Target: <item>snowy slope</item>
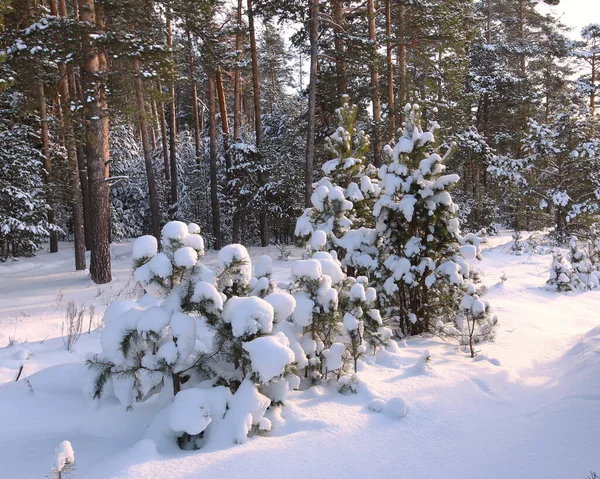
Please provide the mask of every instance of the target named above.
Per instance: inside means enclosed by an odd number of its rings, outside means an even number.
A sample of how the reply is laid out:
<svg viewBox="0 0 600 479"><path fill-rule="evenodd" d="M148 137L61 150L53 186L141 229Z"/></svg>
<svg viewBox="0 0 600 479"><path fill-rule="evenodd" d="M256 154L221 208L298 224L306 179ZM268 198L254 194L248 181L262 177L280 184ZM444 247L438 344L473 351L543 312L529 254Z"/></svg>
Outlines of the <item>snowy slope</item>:
<svg viewBox="0 0 600 479"><path fill-rule="evenodd" d="M162 407L156 398L127 412L115 402L105 402L99 410L92 410L81 393L85 370L82 362L87 352L99 350L98 333L84 334L72 353L66 352L60 337L61 309L68 300L96 304L98 316L110 300L136 293L129 281L131 244L114 245L115 281L98 289L83 273L72 273L70 251L0 265L0 348L16 338L15 344L0 349L0 454L1 477L40 478L51 469L54 449L63 439L72 442L77 466L75 477L90 478L312 477L495 478L583 478L592 470L600 470L600 291L561 295L544 290L551 255L515 256L508 253L509 232L491 239L483 261L477 265L489 290L487 296L500 320L495 344L481 344L481 354L473 361L453 343L435 339L412 339L359 364L361 382L359 394L344 396L326 385L293 392L269 436L254 438L243 445L217 444L197 452L159 453L153 441L146 439L148 423ZM398 419L392 406L375 413L368 407L372 400L398 398L406 400L408 415ZM287 280L290 264L274 260L276 280ZM267 252L275 259L276 250L250 249L253 260ZM432 356L426 367L420 359L426 349ZM214 262L217 254L209 252L203 261ZM22 363L24 367L20 381L13 382ZM503 286L500 281L503 272L507 278Z"/></svg>

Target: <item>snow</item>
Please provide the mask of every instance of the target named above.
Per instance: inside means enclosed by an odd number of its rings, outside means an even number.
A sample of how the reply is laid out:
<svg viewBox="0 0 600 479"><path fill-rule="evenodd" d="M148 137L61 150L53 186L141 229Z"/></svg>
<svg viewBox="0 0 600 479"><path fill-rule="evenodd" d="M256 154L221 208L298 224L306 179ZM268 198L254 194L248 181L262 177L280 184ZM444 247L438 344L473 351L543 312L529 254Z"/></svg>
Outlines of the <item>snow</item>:
<svg viewBox="0 0 600 479"><path fill-rule="evenodd" d="M268 295L263 299L273 307L274 313L274 322L280 322L289 318L293 312L296 306L296 301L294 297L288 293L281 293L277 292Z"/></svg>
<svg viewBox="0 0 600 479"><path fill-rule="evenodd" d="M197 254L201 256L205 253L204 241L201 235L195 234L188 234L184 239L183 244L196 250Z"/></svg>
<svg viewBox="0 0 600 479"><path fill-rule="evenodd" d="M252 366L252 369L258 373L261 381L267 382L283 374L285 367L293 362L295 357L294 353L289 347L289 341L281 331L272 335L260 337L248 342L243 343L243 349L249 353Z"/></svg>
<svg viewBox="0 0 600 479"><path fill-rule="evenodd" d="M309 326L312 322L312 318L313 312L315 305L314 301L305 293L295 293L293 297L295 301L296 305L292 315L293 321L298 325L304 327Z"/></svg>
<svg viewBox="0 0 600 479"><path fill-rule="evenodd" d="M255 277L259 278L263 277L267 277L271 276L273 271L273 267L271 258L267 255L262 255L259 259L254 266Z"/></svg>
<svg viewBox="0 0 600 479"><path fill-rule="evenodd" d="M157 276L161 278L169 278L172 274L172 264L168 257L163 253L157 253L147 264L151 271Z"/></svg>
<svg viewBox="0 0 600 479"><path fill-rule="evenodd" d="M75 460L74 456L74 452L71 443L68 441L62 441L59 445L55 450L56 460L56 471L62 471L67 464L73 464Z"/></svg>
<svg viewBox="0 0 600 479"><path fill-rule="evenodd" d="M254 297L232 297L226 303L222 315L222 320L226 323L231 324L234 337L241 337L255 334L259 332L269 333L273 329L274 309L268 302L260 298Z"/></svg>
<svg viewBox="0 0 600 479"><path fill-rule="evenodd" d="M187 246L177 249L174 254L174 261L176 266L183 268L189 268L194 267L198 260L198 255L195 249L191 247Z"/></svg>
<svg viewBox="0 0 600 479"><path fill-rule="evenodd" d="M138 237L134 242L133 247L133 259L136 260L153 257L158 251L158 245L157 241L155 237L150 235Z"/></svg>
<svg viewBox="0 0 600 479"><path fill-rule="evenodd" d="M320 279L322 275L322 271L321 264L318 260L314 259L308 259L306 260L298 260L293 263L292 268L292 275L300 279L316 280Z"/></svg>
<svg viewBox="0 0 600 479"><path fill-rule="evenodd" d="M327 243L327 236L325 232L320 230L313 231L310 239L309 244L313 251L318 251L325 247Z"/></svg>
<svg viewBox="0 0 600 479"><path fill-rule="evenodd" d="M388 415L392 417L399 418L405 417L407 414L407 409L405 401L399 397L395 397L387 401L383 407L383 412Z"/></svg>
<svg viewBox="0 0 600 479"><path fill-rule="evenodd" d="M180 221L171 221L164 225L161 231L161 238L164 240L171 240L182 241L189 233L188 225ZM168 241L165 245L163 242L163 246L168 246Z"/></svg>
<svg viewBox="0 0 600 479"><path fill-rule="evenodd" d="M192 302L200 303L204 302L208 302L207 308L210 313L215 313L223 309L223 298L214 285L204 281L201 281L195 284L194 293L191 298Z"/></svg>
<svg viewBox="0 0 600 479"><path fill-rule="evenodd" d="M54 447L67 438L77 452L77 476L89 479L119 479L225 477L387 477L398 468L398 444L402 444L402 468L412 479L434 478L437 470L450 478L586 477L591 469L598 471L600 439L593 425L600 412L600 328L598 320L599 290L562 294L544 289L552 254L510 255L511 232L502 232L482 247L483 261L472 266L481 271L482 283L489 291L481 299L489 302L500 319L495 343L478 344L479 354L474 362L455 343L432 337L414 338L390 345L373 356L369 351L359 363L360 383L356 394L341 395L336 387L326 384L289 391L285 407L274 413L267 409L271 401L247 380L233 397L216 399L219 405L234 404L227 413L214 414L210 403L211 419L201 451L190 452L161 448L169 438L169 410L164 414L164 429L154 435L154 420L172 398L162 397L139 404L130 412L113 400L104 400L101 409L93 410L81 392L87 373L84 363L87 352L100 352L101 331L84 332L73 353L66 352L59 334L63 313L56 303L59 290L66 300L96 304L98 320L106 308L110 323L129 321L109 312L105 305L117 298L136 299L126 286L131 272L131 243L111 245L115 280L107 285L95 286L84 272L72 272L72 252L68 243L61 243L61 252L0 264L0 458L4 476L27 479L43 478L55 464ZM288 281L293 263L273 260L274 281ZM389 403L396 398L408 405L406 416L397 420ZM259 428L267 424L263 419L271 421L271 432L247 438L253 422ZM253 260L271 252L266 248L249 248ZM206 262L217 265L217 252L207 251ZM25 365L20 381L14 381L21 364ZM136 310L129 302L118 308ZM431 360L421 359L427 349ZM503 272L509 278L501 285Z"/></svg>
<svg viewBox="0 0 600 479"><path fill-rule="evenodd" d="M171 317L168 311L161 307L153 306L141 312L137 327L138 333L154 332L158 332L168 325Z"/></svg>
<svg viewBox="0 0 600 479"><path fill-rule="evenodd" d="M223 268L227 268L231 266L235 263L239 263L236 267L236 279L243 284L249 284L251 279L251 262L246 248L239 244L231 244L222 248L218 253L218 257L219 265Z"/></svg>

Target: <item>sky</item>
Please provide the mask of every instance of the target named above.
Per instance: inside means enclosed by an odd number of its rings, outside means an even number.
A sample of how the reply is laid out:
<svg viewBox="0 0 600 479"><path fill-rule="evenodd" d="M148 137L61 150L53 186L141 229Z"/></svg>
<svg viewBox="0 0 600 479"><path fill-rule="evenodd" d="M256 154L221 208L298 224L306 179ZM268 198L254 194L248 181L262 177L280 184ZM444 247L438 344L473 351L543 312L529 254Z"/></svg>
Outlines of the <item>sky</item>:
<svg viewBox="0 0 600 479"><path fill-rule="evenodd" d="M553 7L545 7L558 15L562 15L563 22L568 26L574 28L570 35L574 38L579 38L579 34L582 27L591 23L596 23L600 24L600 0L561 0L560 5Z"/></svg>

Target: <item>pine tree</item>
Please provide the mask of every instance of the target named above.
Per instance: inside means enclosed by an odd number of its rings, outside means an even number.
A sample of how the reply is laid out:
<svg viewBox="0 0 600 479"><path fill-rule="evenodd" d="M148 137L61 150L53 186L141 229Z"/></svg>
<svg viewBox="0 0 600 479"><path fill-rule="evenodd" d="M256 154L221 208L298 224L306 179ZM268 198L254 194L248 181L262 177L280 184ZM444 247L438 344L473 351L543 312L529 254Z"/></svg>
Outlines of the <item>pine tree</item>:
<svg viewBox="0 0 600 479"><path fill-rule="evenodd" d="M45 189L42 175L42 153L31 145L37 139L32 128L19 122L18 115L19 101L11 101L6 92L0 95L0 257L4 260L9 256L32 256L49 237L51 231L60 231L57 227L48 221L49 206L46 201ZM9 121L10 117L17 121Z"/></svg>
<svg viewBox="0 0 600 479"><path fill-rule="evenodd" d="M427 331L441 320L455 316L461 296L461 289L469 279L470 271L465 258L473 259L479 256L479 238L473 234L461 237L456 216L457 209L448 190L458 182L459 178L456 174L444 175L444 161L449 154L442 158L434 147L434 132L438 125L432 122L429 131L423 131L421 124L421 114L417 105L406 105L404 113L406 119L402 135L393 149L386 147L387 160L379 172L382 192L374 208L374 214L377 220L377 227L380 266L376 274L379 287L380 304L387 316L394 317L402 335L417 334Z"/></svg>
<svg viewBox="0 0 600 479"><path fill-rule="evenodd" d="M307 208L298 220L296 227L296 235L307 241L311 250L333 250L345 268L349 267L355 272L372 272L376 264L375 233L372 212L379 190L375 168L364 165L365 155L369 148L369 137L362 131L356 129L356 121L359 107L350 104L348 96L342 96L342 105L337 111L339 125L335 132L327 138L325 146L332 159L324 163L322 169L326 175L316 183L311 199L313 207ZM317 231L325 233L325 243L321 243Z"/></svg>
<svg viewBox="0 0 600 479"><path fill-rule="evenodd" d="M252 280L250 259L245 247L233 243L219 251L217 269L209 268L198 261L204 253L204 244L198 225L174 221L168 223L162 228L160 253L154 236L142 236L134 242L134 276L147 293L137 303L117 302L108 307L104 316L105 327L101 339L103 351L86 362L92 373L90 387L87 392L91 398L97 400L109 393L108 383L121 403L128 408L160 392L175 398L170 407L168 430L164 432L183 448L196 448L212 422L217 423L222 419L230 421L234 442L242 442L253 427L269 430L264 414L271 403L282 404L289 389L298 383L293 375L296 356L289 346L290 342L283 332L274 330L275 323L290 316L294 299L287 295L250 296ZM245 408L256 404L258 409L249 425ZM258 264L264 276L269 274L264 261ZM211 379L212 387L202 386L202 380ZM210 397L216 401L209 409ZM198 407L188 407L190 401ZM185 382L186 390L180 388Z"/></svg>

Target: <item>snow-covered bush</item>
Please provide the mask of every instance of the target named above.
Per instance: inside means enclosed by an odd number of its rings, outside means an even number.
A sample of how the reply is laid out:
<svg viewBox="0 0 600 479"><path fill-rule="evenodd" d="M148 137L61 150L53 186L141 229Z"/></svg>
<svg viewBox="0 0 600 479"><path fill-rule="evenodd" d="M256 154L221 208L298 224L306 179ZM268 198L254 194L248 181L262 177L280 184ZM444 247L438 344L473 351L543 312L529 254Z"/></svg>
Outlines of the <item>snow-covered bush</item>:
<svg viewBox="0 0 600 479"><path fill-rule="evenodd" d="M207 267L199 261L204 253L204 244L197 225L174 221L163 226L160 253L156 239L150 236L139 237L134 244L134 277L144 287L146 294L136 302L128 301L112 303L106 310L101 338L102 353L89 358L87 363L92 373L87 393L94 400L113 393L126 408L157 394L176 398L169 410L169 424L165 433L186 447L197 447L212 422L216 423L225 417L236 432L232 440L240 443L254 426L259 426L270 403L282 403L289 389L288 378L294 386L297 382L293 373L296 356L285 333L273 330L277 322L290 316L294 306L293 297L283 293L266 294L270 288L270 262L263 258L256 264L255 273L260 278L252 280L250 257L242 245L228 245L219 252L217 269ZM216 385L223 386L224 392L211 391ZM255 404L246 403L244 398L253 398ZM250 411L253 418L249 423L246 416Z"/></svg>
<svg viewBox="0 0 600 479"><path fill-rule="evenodd" d="M55 467L53 469L50 477L58 479L67 479L74 472L75 462L74 452L71 443L68 441L64 441L59 444L59 446L54 450L56 461Z"/></svg>
<svg viewBox="0 0 600 479"><path fill-rule="evenodd" d="M563 292L580 290L584 288L584 284L574 270L569 262L565 259L561 250L556 247L552 252L553 259L550 268L550 277L547 282L550 287L554 288L559 292Z"/></svg>
<svg viewBox="0 0 600 479"><path fill-rule="evenodd" d="M316 251L335 251L344 269L349 267L355 272L372 272L375 268L377 250L374 246L376 238L372 208L379 191L375 168L363 164L365 154L369 148L369 137L362 131L357 131L355 125L358 107L349 103L348 96L344 95L342 99L342 106L336 110L339 122L339 126L333 134L326 139L326 149L333 159L324 163L322 170L326 175L313 185L314 191L311 197L313 207L307 208L297 222L295 234L305 241L309 253Z"/></svg>
<svg viewBox="0 0 600 479"><path fill-rule="evenodd" d="M594 264L593 256L595 251L594 243L590 240L581 246L577 237L573 236L570 240L569 247L569 260L574 271L583 285L584 289L592 289L600 287L600 270L598 270L598 265Z"/></svg>
<svg viewBox="0 0 600 479"><path fill-rule="evenodd" d="M470 282L460 304L460 311L457 316L456 323L461 335L461 344L469 346L470 354L472 358L477 354L473 345L485 340L493 340L495 335L494 327L497 322L497 318L490 315L490 306L488 302L480 298L474 285Z"/></svg>
<svg viewBox="0 0 600 479"><path fill-rule="evenodd" d="M402 135L394 147L385 147L387 160L379 172L382 190L374 208L378 241L380 266L376 275L379 288L380 308L384 308L386 316L396 317L398 327L403 335L423 333L441 322L451 321L456 317L463 294L468 284L471 273L468 261L480 257L479 246L483 238L471 233L461 236L456 216L457 210L449 191L460 179L456 174L444 175L445 161L450 152L443 158L434 149L434 131L439 125L432 123L428 132L422 130L419 106L407 104L404 111L406 119Z"/></svg>

